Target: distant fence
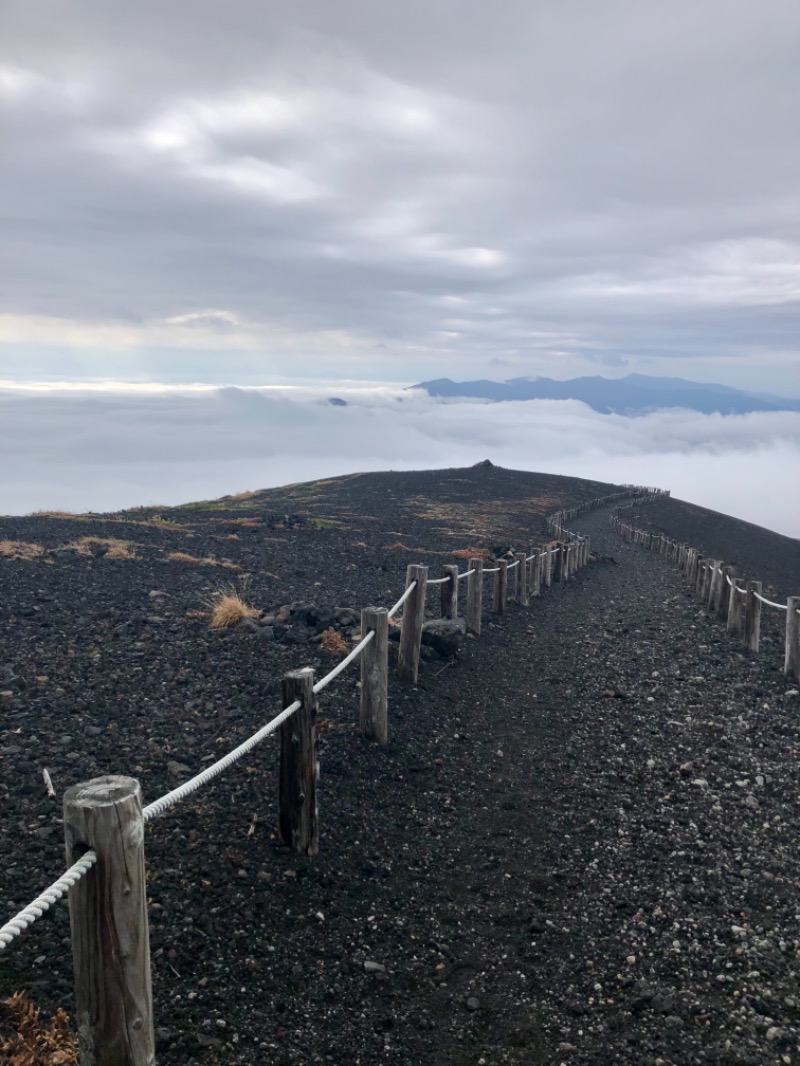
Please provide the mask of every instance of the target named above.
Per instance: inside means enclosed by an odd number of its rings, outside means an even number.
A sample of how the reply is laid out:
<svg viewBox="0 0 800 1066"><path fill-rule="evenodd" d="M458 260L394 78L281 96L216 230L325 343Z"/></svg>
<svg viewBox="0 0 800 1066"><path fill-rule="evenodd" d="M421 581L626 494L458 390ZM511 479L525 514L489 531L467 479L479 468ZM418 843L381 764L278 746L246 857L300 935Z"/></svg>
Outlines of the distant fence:
<svg viewBox="0 0 800 1066"><path fill-rule="evenodd" d="M318 762L316 728L317 696L356 659L361 659L359 729L366 738L385 745L388 739L389 622L403 608L396 674L401 681L417 681L428 588L439 585L441 618L458 619L460 582L467 581L464 630L480 636L484 602L484 577L492 575L491 612L503 616L510 600L523 607L555 583L567 581L589 561L590 539L565 529L564 522L621 499L651 494L657 491L629 485L623 491L548 515L546 527L553 539L487 565L482 557L470 558L463 574L456 565L443 565L441 577L430 579L426 565L407 566L405 591L390 609L371 607L361 611L361 639L345 658L317 682L312 668L291 671L282 678L282 711L225 756L173 790L143 807L140 782L128 776L108 775L69 787L62 800L68 870L0 929L1 952L57 901L68 893L74 970L76 1019L83 1066L154 1066L155 1053L144 848L145 826L220 775L272 733L279 733L278 804L279 841L298 854L315 855L319 846L317 795Z"/></svg>
<svg viewBox="0 0 800 1066"><path fill-rule="evenodd" d="M760 649L760 640L762 605L786 614L785 636L784 673L796 679L800 679L800 596L789 596L785 605L766 598L763 594L762 581L746 579L735 576L734 567L722 561L705 557L698 549L653 532L637 528L625 521L620 513L643 499L618 508L611 516L612 527L626 540L655 552L678 565L685 575L690 588L703 603L726 624L727 634L734 639L739 640L745 649L757 653Z"/></svg>

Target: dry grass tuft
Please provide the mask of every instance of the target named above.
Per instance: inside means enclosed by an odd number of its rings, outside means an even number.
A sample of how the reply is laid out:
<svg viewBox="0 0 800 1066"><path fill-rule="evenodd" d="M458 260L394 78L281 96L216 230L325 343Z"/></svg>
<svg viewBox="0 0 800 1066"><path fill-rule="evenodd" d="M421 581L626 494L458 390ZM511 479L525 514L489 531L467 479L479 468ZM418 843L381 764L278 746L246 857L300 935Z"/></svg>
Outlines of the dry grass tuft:
<svg viewBox="0 0 800 1066"><path fill-rule="evenodd" d="M455 550L451 553L454 557L462 559L481 558L488 562L492 557L490 550L486 548L467 548Z"/></svg>
<svg viewBox="0 0 800 1066"><path fill-rule="evenodd" d="M134 560L138 558L134 550L134 545L129 541L113 538L83 537L65 546L83 556L93 557L96 553L108 558L120 560Z"/></svg>
<svg viewBox="0 0 800 1066"><path fill-rule="evenodd" d="M0 1003L0 1051L4 1056L2 1061L11 1066L77 1066L79 1050L78 1035L71 1029L68 1015L59 1007L48 1024L41 1020L39 1009L29 1000L24 992L18 992Z"/></svg>
<svg viewBox="0 0 800 1066"><path fill-rule="evenodd" d="M219 589L210 596L207 602L210 618L210 628L214 630L229 628L237 624L245 618L259 616L259 611L247 603L234 587L228 586Z"/></svg>
<svg viewBox="0 0 800 1066"><path fill-rule="evenodd" d="M347 654L349 650L347 644L341 636L341 635L331 628L327 628L322 634L321 641L321 647L330 654L337 655L343 655Z"/></svg>
<svg viewBox="0 0 800 1066"><path fill-rule="evenodd" d="M45 549L40 545L34 543L8 540L0 540L0 557L25 560L30 561L41 558L45 553Z"/></svg>
<svg viewBox="0 0 800 1066"><path fill-rule="evenodd" d="M185 563L191 565L219 566L227 569L236 570L242 569L238 565L226 560L221 561L211 556L201 557L195 556L185 552L178 551L169 553L167 557L169 561Z"/></svg>
<svg viewBox="0 0 800 1066"><path fill-rule="evenodd" d="M413 552L418 550L414 548L403 543L399 541L385 546L385 550L391 550Z"/></svg>

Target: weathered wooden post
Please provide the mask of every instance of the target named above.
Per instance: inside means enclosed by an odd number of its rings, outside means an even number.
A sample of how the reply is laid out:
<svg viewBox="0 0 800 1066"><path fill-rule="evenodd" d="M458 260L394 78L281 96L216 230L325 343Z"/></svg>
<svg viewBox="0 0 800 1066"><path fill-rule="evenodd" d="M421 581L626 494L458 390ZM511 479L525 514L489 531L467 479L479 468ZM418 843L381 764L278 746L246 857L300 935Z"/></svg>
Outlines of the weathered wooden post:
<svg viewBox="0 0 800 1066"><path fill-rule="evenodd" d="M732 581L733 575L733 567L727 564L722 566L721 570L718 595L716 601L716 611L719 617L723 619L727 619L729 603L729 581Z"/></svg>
<svg viewBox="0 0 800 1066"><path fill-rule="evenodd" d="M542 572L543 554L542 547L538 545L531 546L531 553L533 557L531 561L531 570L530 593L530 597L539 597L541 593Z"/></svg>
<svg viewBox="0 0 800 1066"><path fill-rule="evenodd" d="M304 668L286 673L282 680L282 705L285 709L297 700L301 702L300 708L280 725L279 787L278 792L278 835L281 842L296 853L310 856L317 854L319 847L318 815L316 790L318 771L316 724L317 699L313 691L314 673L313 668Z"/></svg>
<svg viewBox="0 0 800 1066"><path fill-rule="evenodd" d="M445 619L455 619L458 615L458 579L459 569L457 565L448 564L443 566L441 576L449 579L440 586L441 592L441 617Z"/></svg>
<svg viewBox="0 0 800 1066"><path fill-rule="evenodd" d="M424 617L428 570L426 566L412 564L407 567L406 589L414 582L415 586L403 608L401 636L398 658L397 673L399 678L416 684L418 676L420 647Z"/></svg>
<svg viewBox="0 0 800 1066"><path fill-rule="evenodd" d="M516 552L515 559L517 563L516 570L515 599L517 603L523 606L528 606L529 602L528 595L527 561L525 552Z"/></svg>
<svg viewBox="0 0 800 1066"><path fill-rule="evenodd" d="M467 578L467 602L466 623L468 631L479 636L481 632L483 582L483 570L484 562L482 558L473 558L468 561L468 570L473 571Z"/></svg>
<svg viewBox="0 0 800 1066"><path fill-rule="evenodd" d="M109 775L69 787L64 795L63 808L67 866L71 866L90 848L98 854L95 867L68 891L75 985L75 1019L79 1037L81 1060L87 1066L154 1066L155 1054L141 790L138 781L130 777Z"/></svg>
<svg viewBox="0 0 800 1066"><path fill-rule="evenodd" d="M493 601L493 613L500 615L505 614L507 605L508 571L508 562L504 559L496 559L495 562L497 568L494 574Z"/></svg>
<svg viewBox="0 0 800 1066"><path fill-rule="evenodd" d="M702 595L703 587L705 582L707 569L711 562L703 556L699 556L699 561L697 574L695 591L698 599L702 599Z"/></svg>
<svg viewBox="0 0 800 1066"><path fill-rule="evenodd" d="M709 591L709 606L712 611L716 613L719 611L720 599L722 593L723 573L723 567L721 562L717 562L713 571Z"/></svg>
<svg viewBox="0 0 800 1066"><path fill-rule="evenodd" d="M546 588L551 588L553 577L553 547L549 542L544 548L543 569L544 583Z"/></svg>
<svg viewBox="0 0 800 1066"><path fill-rule="evenodd" d="M762 595L762 583L758 581L748 581L746 585L745 616L745 622L743 643L745 648L758 653L760 642L761 601L756 597L756 593Z"/></svg>
<svg viewBox="0 0 800 1066"><path fill-rule="evenodd" d="M729 597L726 630L727 634L733 637L742 637L744 632L745 601L741 591L745 586L740 579L732 578Z"/></svg>
<svg viewBox="0 0 800 1066"><path fill-rule="evenodd" d="M370 607L361 610L361 633L363 638L373 631L375 636L365 647L361 655L360 730L364 736L381 744L387 743L388 737L388 609Z"/></svg>
<svg viewBox="0 0 800 1066"><path fill-rule="evenodd" d="M707 606L710 602L710 596L716 571L719 564L717 560L711 560L705 571L702 593L702 600Z"/></svg>
<svg viewBox="0 0 800 1066"><path fill-rule="evenodd" d="M795 679L800 679L800 596L789 596L787 602L786 634L784 672Z"/></svg>
<svg viewBox="0 0 800 1066"><path fill-rule="evenodd" d="M553 570L552 578L555 583L561 582L563 579L564 553L564 546L561 541L554 547Z"/></svg>

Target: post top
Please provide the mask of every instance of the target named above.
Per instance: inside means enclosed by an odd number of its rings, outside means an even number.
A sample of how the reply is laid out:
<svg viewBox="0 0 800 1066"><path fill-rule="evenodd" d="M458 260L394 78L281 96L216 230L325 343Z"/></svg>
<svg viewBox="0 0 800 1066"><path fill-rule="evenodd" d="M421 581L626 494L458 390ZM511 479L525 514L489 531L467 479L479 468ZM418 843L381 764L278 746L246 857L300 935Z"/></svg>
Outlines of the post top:
<svg viewBox="0 0 800 1066"><path fill-rule="evenodd" d="M72 806L89 807L97 807L112 806L123 800L135 797L141 801L141 788L137 779L122 775L104 775L86 782L82 782L68 788L64 794L64 803Z"/></svg>

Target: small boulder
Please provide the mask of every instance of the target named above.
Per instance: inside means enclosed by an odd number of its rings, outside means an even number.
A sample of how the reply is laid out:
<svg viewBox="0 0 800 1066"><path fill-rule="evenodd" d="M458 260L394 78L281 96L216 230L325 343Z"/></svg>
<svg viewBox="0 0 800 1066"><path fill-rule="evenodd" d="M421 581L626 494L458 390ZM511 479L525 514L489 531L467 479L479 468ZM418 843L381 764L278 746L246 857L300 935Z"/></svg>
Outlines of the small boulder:
<svg viewBox="0 0 800 1066"><path fill-rule="evenodd" d="M424 623L422 633L422 644L432 648L443 658L450 658L457 655L466 638L466 623L464 619L459 618L455 619L436 619Z"/></svg>

